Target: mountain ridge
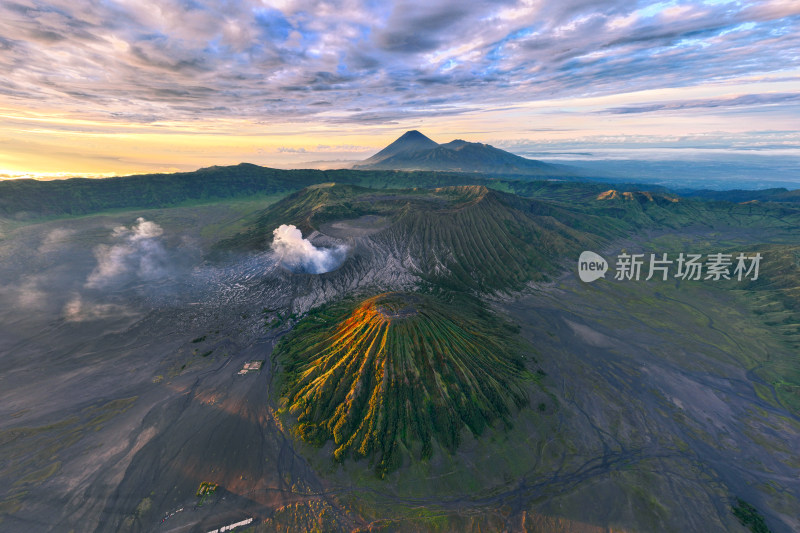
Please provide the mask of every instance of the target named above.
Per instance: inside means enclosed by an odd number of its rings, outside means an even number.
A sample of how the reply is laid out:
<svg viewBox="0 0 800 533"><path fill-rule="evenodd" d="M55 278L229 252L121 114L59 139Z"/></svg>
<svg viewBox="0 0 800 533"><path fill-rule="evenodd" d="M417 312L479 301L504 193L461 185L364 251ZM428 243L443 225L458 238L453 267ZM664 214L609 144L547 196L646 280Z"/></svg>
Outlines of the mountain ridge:
<svg viewBox="0 0 800 533"><path fill-rule="evenodd" d="M410 130L373 156L353 166L354 170L418 170L451 171L474 173L486 173L506 175L559 176L572 176L570 171L562 167L522 157L484 143L470 142L460 139L441 144L436 143L417 130Z"/></svg>

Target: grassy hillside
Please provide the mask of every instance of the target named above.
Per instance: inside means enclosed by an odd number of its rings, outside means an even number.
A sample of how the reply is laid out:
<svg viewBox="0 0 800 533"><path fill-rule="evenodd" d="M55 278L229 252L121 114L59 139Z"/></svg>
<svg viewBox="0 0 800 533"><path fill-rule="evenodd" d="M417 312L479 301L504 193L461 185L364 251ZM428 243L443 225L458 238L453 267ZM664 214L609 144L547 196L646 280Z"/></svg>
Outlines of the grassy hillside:
<svg viewBox="0 0 800 533"><path fill-rule="evenodd" d="M284 370L282 394L299 436L308 442L320 446L330 440L334 441L333 457L340 461L348 457L369 459L381 477L401 465L404 454L428 459L432 453L434 439L445 451L455 452L465 428L477 437L498 420L509 425L512 412L526 404L527 398L520 385L524 370L519 343L513 341L514 328L502 322L474 301L462 297L450 302L416 294L385 293L357 303L344 302L310 313L275 349Z"/></svg>
<svg viewBox="0 0 800 533"><path fill-rule="evenodd" d="M0 215L32 218L46 216L79 215L112 209L168 207L194 201L206 201L260 194L267 195L295 190L320 181L319 175L296 171L283 171L246 164L230 167L213 167L185 173L144 175L101 179L84 179L78 178L54 181L12 180L0 182Z"/></svg>
<svg viewBox="0 0 800 533"><path fill-rule="evenodd" d="M758 279L746 284L745 298L752 310L774 331L779 333L785 343L789 345L796 353L800 353L800 245L766 245L755 248L751 253L758 251L762 256L761 267ZM771 358L759 366L757 371L767 381L772 384L781 402L796 413L800 413L800 362L796 358L783 360L776 358Z"/></svg>
<svg viewBox="0 0 800 533"><path fill-rule="evenodd" d="M126 209L159 208L259 195L287 194L310 185L329 182L346 183L374 188L433 187L479 184L513 192L526 189L528 181L500 181L489 175L470 173L422 171L367 170L281 170L243 163L233 166L203 168L196 171L171 174L151 174L99 179L72 178L63 180L43 181L24 179L0 181L0 217L30 219L88 214L111 210Z"/></svg>
<svg viewBox="0 0 800 533"><path fill-rule="evenodd" d="M685 196L717 201L725 201L739 203L756 201L759 202L777 202L800 203L800 189L790 190L783 188L770 188L772 189L752 190L729 190L725 191L707 190L685 191Z"/></svg>
<svg viewBox="0 0 800 533"><path fill-rule="evenodd" d="M310 185L334 181L380 188L414 186L434 187L443 185L481 183L489 181L486 177L453 173L337 170L332 171L310 170L280 170L245 163L234 166L205 168L193 172L141 175L101 179L78 178L50 181L41 181L24 179L0 181L0 216L25 219L59 216L81 215L115 209L170 207L195 202L207 202L224 199L292 192Z"/></svg>

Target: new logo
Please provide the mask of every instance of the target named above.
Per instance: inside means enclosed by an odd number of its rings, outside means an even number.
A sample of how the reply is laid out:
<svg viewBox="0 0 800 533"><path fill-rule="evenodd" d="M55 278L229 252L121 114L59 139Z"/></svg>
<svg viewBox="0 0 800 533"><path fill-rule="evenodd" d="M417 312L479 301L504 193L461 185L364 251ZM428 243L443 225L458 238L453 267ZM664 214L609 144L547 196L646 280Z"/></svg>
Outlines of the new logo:
<svg viewBox="0 0 800 533"><path fill-rule="evenodd" d="M578 262L578 273L581 281L589 283L606 276L605 275L608 269L608 263L602 256L590 251L585 251L581 253Z"/></svg>

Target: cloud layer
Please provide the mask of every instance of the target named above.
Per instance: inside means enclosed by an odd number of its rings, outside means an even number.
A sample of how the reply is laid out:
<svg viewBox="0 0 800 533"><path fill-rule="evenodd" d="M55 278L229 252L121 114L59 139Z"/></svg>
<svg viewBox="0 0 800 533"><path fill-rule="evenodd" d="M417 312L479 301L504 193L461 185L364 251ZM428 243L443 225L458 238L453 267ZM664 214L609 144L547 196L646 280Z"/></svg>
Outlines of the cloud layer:
<svg viewBox="0 0 800 533"><path fill-rule="evenodd" d="M245 117L257 121L292 121L310 117L326 123L378 123L468 113L478 105L518 102L545 98L594 95L691 85L707 81L783 71L800 66L800 3L791 0L713 1L533 0L483 2L402 0L393 2L283 0L269 3L252 0L213 1L97 2L14 0L0 4L0 67L5 75L0 94L9 102L46 105L47 109L142 124Z"/></svg>

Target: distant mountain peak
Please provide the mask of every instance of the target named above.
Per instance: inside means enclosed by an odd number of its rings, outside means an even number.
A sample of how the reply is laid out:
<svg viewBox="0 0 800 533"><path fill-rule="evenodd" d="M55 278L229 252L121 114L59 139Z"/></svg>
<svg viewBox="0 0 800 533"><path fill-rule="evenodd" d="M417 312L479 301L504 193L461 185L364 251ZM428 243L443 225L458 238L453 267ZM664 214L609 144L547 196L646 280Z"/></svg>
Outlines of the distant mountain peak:
<svg viewBox="0 0 800 533"><path fill-rule="evenodd" d="M468 144L474 144L472 143L468 143L468 142L461 139L456 139L454 140L439 146L450 149L457 149L462 147Z"/></svg>
<svg viewBox="0 0 800 533"><path fill-rule="evenodd" d="M484 143L466 141L458 139L442 144L438 144L416 130L410 130L375 155L353 166L354 169L386 170L425 170L459 172L474 172L503 175L562 176L572 174L564 168L534 160L524 158Z"/></svg>
<svg viewBox="0 0 800 533"><path fill-rule="evenodd" d="M407 130L402 136L398 138L398 140L421 139L428 140L426 141L435 142L417 130Z"/></svg>
<svg viewBox="0 0 800 533"><path fill-rule="evenodd" d="M401 154L408 153L408 154L430 150L439 146L438 144L417 130L409 130L382 150L362 163L362 165L375 165L387 159Z"/></svg>

